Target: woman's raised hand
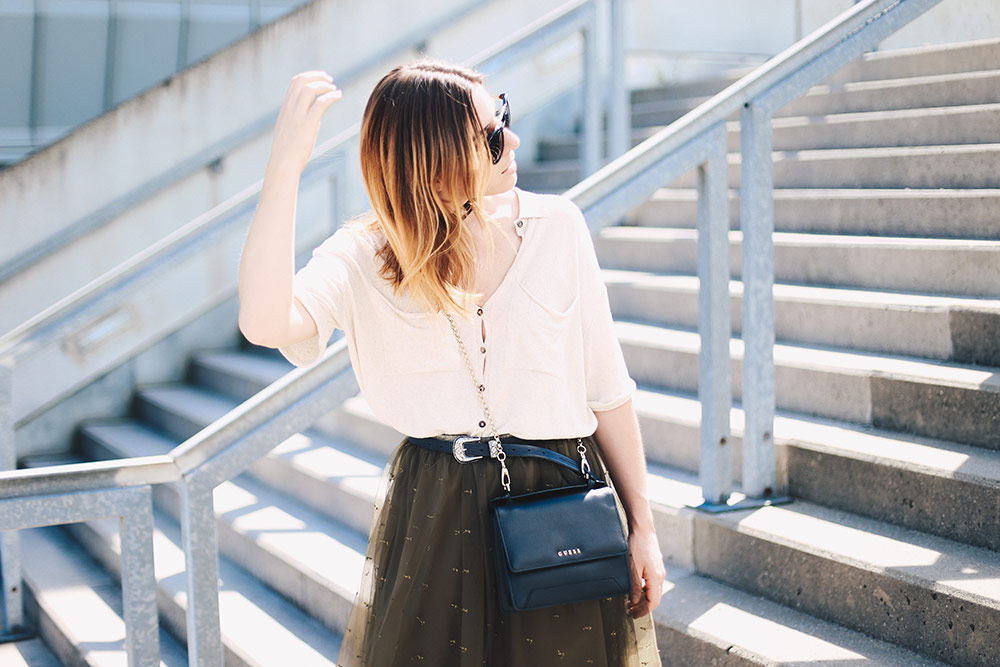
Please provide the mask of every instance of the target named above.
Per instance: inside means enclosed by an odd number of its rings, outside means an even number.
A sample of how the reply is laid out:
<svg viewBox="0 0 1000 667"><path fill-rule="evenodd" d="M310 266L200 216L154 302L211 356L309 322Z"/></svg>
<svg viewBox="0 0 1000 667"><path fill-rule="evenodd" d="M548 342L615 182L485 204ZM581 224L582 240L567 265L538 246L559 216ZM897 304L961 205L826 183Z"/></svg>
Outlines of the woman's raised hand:
<svg viewBox="0 0 1000 667"><path fill-rule="evenodd" d="M308 71L293 75L277 117L268 170L293 171L297 175L304 169L315 147L322 116L329 107L343 95L330 75L322 71Z"/></svg>

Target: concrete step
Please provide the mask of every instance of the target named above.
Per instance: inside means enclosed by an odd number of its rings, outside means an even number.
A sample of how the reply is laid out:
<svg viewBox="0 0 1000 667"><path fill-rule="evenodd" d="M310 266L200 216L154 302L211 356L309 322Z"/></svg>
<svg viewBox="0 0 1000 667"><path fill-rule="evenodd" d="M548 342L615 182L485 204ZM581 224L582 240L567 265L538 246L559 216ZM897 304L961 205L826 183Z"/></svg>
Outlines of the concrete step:
<svg viewBox="0 0 1000 667"><path fill-rule="evenodd" d="M997 665L993 648L1000 633L1000 563L996 553L799 500L787 505L711 515L684 506L701 495L693 477L658 467L651 469L649 495L659 521L658 532L677 561L689 556L694 570L729 585L808 614L948 663L984 667Z"/></svg>
<svg viewBox="0 0 1000 667"><path fill-rule="evenodd" d="M134 416L156 431L160 432L173 441L182 441L190 437L238 405L238 401L210 391L200 390L181 384L165 384L142 387L138 390L134 398L133 410Z"/></svg>
<svg viewBox="0 0 1000 667"><path fill-rule="evenodd" d="M957 73L915 73L909 77L823 83L812 87L803 95L776 112L776 117L797 116L818 116L854 112L869 112L989 104L1000 102L997 90L1000 74L995 60L984 69ZM632 103L631 110L632 128L668 125L710 98L710 96L696 96L687 98L659 99L653 97ZM734 114L729 120L739 120Z"/></svg>
<svg viewBox="0 0 1000 667"><path fill-rule="evenodd" d="M1000 373L988 368L860 352L779 344L774 347L776 401L778 408L902 432L959 442L1000 451ZM639 323L619 321L615 325L631 375L638 383L688 392L697 392L700 339L697 333ZM734 338L731 347L733 396L741 396L743 342Z"/></svg>
<svg viewBox="0 0 1000 667"><path fill-rule="evenodd" d="M668 99L634 102L630 108L630 123L632 128L657 128L669 125L709 99L712 96L699 96L686 98Z"/></svg>
<svg viewBox="0 0 1000 667"><path fill-rule="evenodd" d="M290 600L337 633L344 632L363 566L367 527L364 533L351 529L244 475L216 487L214 494L220 552L253 576ZM89 425L84 431L90 452L105 458L162 454L175 444L162 437L158 446L148 432L142 433L135 424ZM156 504L176 522L180 517L180 491L172 485L162 485L156 489ZM370 506L374 490L370 488L363 499Z"/></svg>
<svg viewBox="0 0 1000 667"><path fill-rule="evenodd" d="M775 280L788 283L836 286L918 293L975 296L1000 294L1000 241L842 236L778 232L774 234ZM621 226L604 228L594 240L603 267L629 270L693 274L697 272L697 232L693 229L638 227ZM738 231L730 231L730 265L733 277L740 273L742 233Z"/></svg>
<svg viewBox="0 0 1000 667"><path fill-rule="evenodd" d="M827 287L816 287L778 283L773 288L776 337L787 342L845 347L877 352L989 365L1000 367L1000 349L974 325L975 317L991 321L995 327L1000 327L1000 300L945 297ZM603 273L614 315L619 318L634 319L691 329L698 327L698 278L694 276L607 269ZM743 283L734 280L730 285L731 320L734 333L741 332Z"/></svg>
<svg viewBox="0 0 1000 667"><path fill-rule="evenodd" d="M773 665L807 667L816 665L920 667L943 664L893 645L818 619L754 595L749 595L726 585L682 568L668 567L662 602L653 614L657 627L657 635L664 667L688 667L692 665L721 665L730 666Z"/></svg>
<svg viewBox="0 0 1000 667"><path fill-rule="evenodd" d="M776 231L833 234L915 237L1000 239L1000 189L779 189L774 190L774 222ZM628 225L695 228L697 215L697 192L693 189L663 188L631 212L627 219ZM734 229L739 227L740 205L738 190L730 190L730 218Z"/></svg>
<svg viewBox="0 0 1000 667"><path fill-rule="evenodd" d="M192 356L188 375L190 381L199 386L239 401L243 401L278 379L295 367L283 358L225 349L199 352Z"/></svg>
<svg viewBox="0 0 1000 667"><path fill-rule="evenodd" d="M781 151L834 148L858 148L955 145L994 142L1000 134L1000 104L969 105L831 114L815 116L790 116L775 118L773 122L773 149ZM729 150L735 152L740 150L739 122L729 123Z"/></svg>
<svg viewBox="0 0 1000 667"><path fill-rule="evenodd" d="M340 643L339 637L225 558L220 556L219 565L220 584L219 593L220 617L225 665L261 667L275 665L335 666ZM160 512L155 514L154 554L161 622L176 636L186 642L186 582L184 556L179 525ZM120 552L117 523L114 519L69 525L68 529L79 544L116 577L120 571Z"/></svg>
<svg viewBox="0 0 1000 667"><path fill-rule="evenodd" d="M0 644L0 663L8 667L62 667L62 664L40 639L28 639L4 644Z"/></svg>
<svg viewBox="0 0 1000 667"><path fill-rule="evenodd" d="M28 615L45 644L35 640L27 644L19 643L0 646L0 661L5 667L23 664L38 667L53 665L69 665L93 667L123 667L128 663L125 648L125 623L122 617L121 591L118 580L87 556L59 527L20 530L23 568ZM188 665L186 650L161 627L159 635L161 659L160 664L166 667L179 667ZM12 650L20 645L24 650Z"/></svg>
<svg viewBox="0 0 1000 667"><path fill-rule="evenodd" d="M865 54L859 59L847 65L831 77L830 82L899 78L915 76L922 74L946 74L991 69L1000 61L1000 39L988 39L874 52Z"/></svg>
<svg viewBox="0 0 1000 667"><path fill-rule="evenodd" d="M795 116L775 118L773 122L773 149L785 151L810 149L891 147L970 144L989 142L1000 136L1000 104L975 105L837 114L818 116ZM580 139L575 135L544 139L539 146L539 161L575 160L579 158ZM740 123L731 120L727 125L729 151L740 151ZM633 129L631 140L633 147L653 135L661 126Z"/></svg>
<svg viewBox="0 0 1000 667"><path fill-rule="evenodd" d="M788 490L794 497L1000 552L1000 516L995 509L1000 501L1000 453L984 449L779 410L773 425L780 479L788 479ZM633 399L644 437L648 460L697 474L699 464L699 434L701 407L695 395L641 388ZM731 436L734 478L741 479L744 412L738 404L731 411Z"/></svg>
<svg viewBox="0 0 1000 667"><path fill-rule="evenodd" d="M743 76L753 70L753 68L737 68L725 74L717 76L712 76L685 82L680 82L634 90L630 91L630 99L633 104L658 101L712 96L737 81Z"/></svg>
<svg viewBox="0 0 1000 667"><path fill-rule="evenodd" d="M814 85L807 93L777 111L776 116L805 116L853 112L887 111L891 110L966 105L989 104L998 102L997 84L1000 80L1000 71L993 62L990 69L954 74L920 74L905 78Z"/></svg>
<svg viewBox="0 0 1000 667"><path fill-rule="evenodd" d="M936 146L775 151L772 156L773 164L774 186L780 188L1000 188L1000 144ZM580 180L579 166L573 161L550 162L519 167L519 182L525 189L553 192L567 189ZM738 188L740 180L740 154L729 154L729 184ZM691 170L669 185L682 188L695 188L696 174Z"/></svg>

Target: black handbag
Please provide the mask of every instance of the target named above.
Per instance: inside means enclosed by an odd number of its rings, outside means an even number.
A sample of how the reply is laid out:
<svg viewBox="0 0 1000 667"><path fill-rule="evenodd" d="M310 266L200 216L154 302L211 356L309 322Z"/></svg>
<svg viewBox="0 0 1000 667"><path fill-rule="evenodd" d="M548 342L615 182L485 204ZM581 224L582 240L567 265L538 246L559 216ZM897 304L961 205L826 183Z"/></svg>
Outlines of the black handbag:
<svg viewBox="0 0 1000 667"><path fill-rule="evenodd" d="M582 477L584 483L516 495L510 494L510 478L501 441L460 335L450 315L445 313L465 360L493 435L490 445L491 456L499 461L504 494L489 501L493 539L493 558L501 610L508 612L522 611L628 594L631 588L627 541L613 488L605 481L594 476L586 456L586 448L581 439L577 439L581 459L579 467L567 457L557 463L574 471Z"/></svg>

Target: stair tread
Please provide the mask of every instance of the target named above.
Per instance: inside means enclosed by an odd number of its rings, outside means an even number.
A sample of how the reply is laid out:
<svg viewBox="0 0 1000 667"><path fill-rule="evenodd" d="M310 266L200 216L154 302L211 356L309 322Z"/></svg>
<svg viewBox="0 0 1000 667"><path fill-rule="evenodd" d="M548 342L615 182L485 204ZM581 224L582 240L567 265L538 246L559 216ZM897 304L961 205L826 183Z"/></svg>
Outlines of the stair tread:
<svg viewBox="0 0 1000 667"><path fill-rule="evenodd" d="M892 377L986 391L1000 391L1000 375L983 367L940 361L930 362L919 358L860 351L835 349L777 343L774 347L774 360L777 365L801 368L812 368L857 375ZM622 343L671 349L696 355L700 347L700 336L695 332L629 321L615 321L615 329ZM734 359L743 359L743 340L733 338L730 344L730 353Z"/></svg>
<svg viewBox="0 0 1000 667"><path fill-rule="evenodd" d="M710 515L698 513L698 518L719 524L730 530L749 534L827 559L836 560L858 568L889 575L935 591L1000 610L1000 565L995 552L801 500L789 504ZM698 512L686 507L696 495L700 501L701 494L692 474L662 466L651 466L649 492L650 502L675 511Z"/></svg>
<svg viewBox="0 0 1000 667"><path fill-rule="evenodd" d="M985 197L1000 197L1000 188L970 188L966 189L950 188L775 188L773 192L775 200L810 200L818 198L837 199L867 199L872 198L914 200L933 198L964 200ZM689 202L697 201L697 191L693 188L666 187L658 189L652 196L650 200L677 201ZM729 190L730 199L737 198L739 191L735 188Z"/></svg>
<svg viewBox="0 0 1000 667"><path fill-rule="evenodd" d="M833 126L887 120L910 121L938 117L948 118L965 115L985 115L1000 112L1000 103L978 103L949 106L941 106L865 111L838 111L827 113L804 114L774 117L771 127L775 130L821 125ZM579 134L549 134L540 141L545 145L562 145L579 143L580 139ZM655 125L632 128L632 139L647 139L665 125ZM731 133L740 131L740 122L736 120L727 121L727 130Z"/></svg>
<svg viewBox="0 0 1000 667"><path fill-rule="evenodd" d="M750 594L678 567L668 566L661 604L652 614L658 624L718 645L727 652L763 664L779 664L785 667L805 667L818 664L876 664L881 666L926 667L943 664L899 647Z"/></svg>
<svg viewBox="0 0 1000 667"><path fill-rule="evenodd" d="M144 400L155 403L173 412L181 413L194 418L206 425L214 421L239 405L238 401L222 395L190 385L177 383L141 388L137 394Z"/></svg>
<svg viewBox="0 0 1000 667"><path fill-rule="evenodd" d="M959 297L837 287L775 283L772 291L776 301L784 300L839 305L875 306L879 308L934 311L952 308L967 308L985 310L1000 310L1000 300L987 298ZM602 269L602 275L606 284L618 284L688 293L697 293L699 286L698 276L623 269ZM742 296L744 289L743 281L730 280L730 293L735 296Z"/></svg>
<svg viewBox="0 0 1000 667"><path fill-rule="evenodd" d="M61 664L40 639L30 639L0 644L0 663L7 667L61 667Z"/></svg>
<svg viewBox="0 0 1000 667"><path fill-rule="evenodd" d="M21 530L22 565L26 582L39 605L42 614L46 614L78 653L76 657L88 665L123 665L125 656L125 623L121 615L121 590L117 580L88 557L58 527ZM168 667L187 665L186 650L160 627L160 643L161 665ZM117 529L117 519L111 521Z"/></svg>
<svg viewBox="0 0 1000 667"><path fill-rule="evenodd" d="M855 62L862 70L887 64L916 63L922 70L932 67L939 69L943 67L956 67L950 56L958 55L960 59L959 67L964 67L969 60L975 61L975 56L984 54L990 57L996 52L1000 40L993 38L985 38L950 42L939 44L926 44L918 46L902 47L869 52L862 55L861 59ZM931 64L926 61L928 57L934 58ZM954 71L966 71L960 69Z"/></svg>
<svg viewBox="0 0 1000 667"><path fill-rule="evenodd" d="M898 88L921 84L954 81L966 81L989 80L1000 76L1000 68L991 70L982 70L934 74L854 81L839 83L820 83L810 88L803 96L816 96L828 94L832 92L848 92L865 90Z"/></svg>
<svg viewBox="0 0 1000 667"><path fill-rule="evenodd" d="M977 103L948 106L936 106L883 110L861 111L842 111L823 114L805 114L775 117L771 126L776 129L812 124L820 122L833 125L837 124L889 119L907 120L937 116L952 116L966 114L986 113L1000 111L1000 103ZM727 128L731 130L738 130L740 126L739 121L728 121Z"/></svg>
<svg viewBox="0 0 1000 667"><path fill-rule="evenodd" d="M773 245L794 246L853 247L885 249L1000 251L1000 240L904 237L844 235L798 232L773 232ZM604 227L599 233L599 238L642 243L674 241L696 241L698 236L695 228L650 227L646 226L623 226ZM729 242L740 242L744 234L740 230L729 230Z"/></svg>
<svg viewBox="0 0 1000 667"><path fill-rule="evenodd" d="M265 385L272 383L293 369L292 365L283 359L273 357L234 350L212 350L198 353L192 357L195 364L200 365L230 373L237 373L243 376L249 376Z"/></svg>
<svg viewBox="0 0 1000 667"><path fill-rule="evenodd" d="M776 164L783 162L805 162L819 160L846 160L870 158L898 158L932 156L996 154L1000 152L1000 143L978 143L976 144L958 144L846 148L814 148L798 150L776 150L772 152L772 160ZM561 159L525 165L521 168L534 172L579 170L578 160ZM729 152L726 159L730 166L739 165L742 159L739 152Z"/></svg>
<svg viewBox="0 0 1000 667"><path fill-rule="evenodd" d="M907 434L902 434L859 425L778 410L774 422L774 442L829 452L841 456L875 462L894 468L901 468L986 486L1000 490L1000 451ZM636 410L642 416L684 424L696 429L700 423L700 404L695 396L640 387L633 399ZM745 413L739 405L731 409L730 423L732 432L740 437L743 433Z"/></svg>
<svg viewBox="0 0 1000 667"><path fill-rule="evenodd" d="M250 664L274 664L333 665L336 659L340 638L223 557L219 558L220 587L219 592L220 617L223 640L227 648L241 656ZM157 510L155 514L154 547L154 567L160 592L181 608L186 609L186 582L184 553L181 547L180 526ZM88 522L88 526L103 542L118 554L117 523L114 519Z"/></svg>

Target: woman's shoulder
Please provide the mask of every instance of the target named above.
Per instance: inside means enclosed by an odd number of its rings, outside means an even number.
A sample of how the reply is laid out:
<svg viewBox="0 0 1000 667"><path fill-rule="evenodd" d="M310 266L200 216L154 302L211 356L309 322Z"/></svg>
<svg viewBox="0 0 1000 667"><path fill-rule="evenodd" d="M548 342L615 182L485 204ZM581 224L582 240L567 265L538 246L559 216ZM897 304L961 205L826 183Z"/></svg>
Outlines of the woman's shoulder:
<svg viewBox="0 0 1000 667"><path fill-rule="evenodd" d="M379 230L364 219L358 219L347 221L313 251L314 256L337 257L354 261L361 267L373 261L376 254L385 242L385 237Z"/></svg>
<svg viewBox="0 0 1000 667"><path fill-rule="evenodd" d="M575 202L561 194L540 194L518 189L518 193L520 206L519 217L528 221L528 224L534 224L539 226L549 234L558 234L570 236L576 236L588 229L582 212Z"/></svg>
<svg viewBox="0 0 1000 667"><path fill-rule="evenodd" d="M548 219L553 219L557 221L583 218L579 208L571 199L559 194L543 194L522 190L518 188L517 191L520 209L519 214L521 218Z"/></svg>

